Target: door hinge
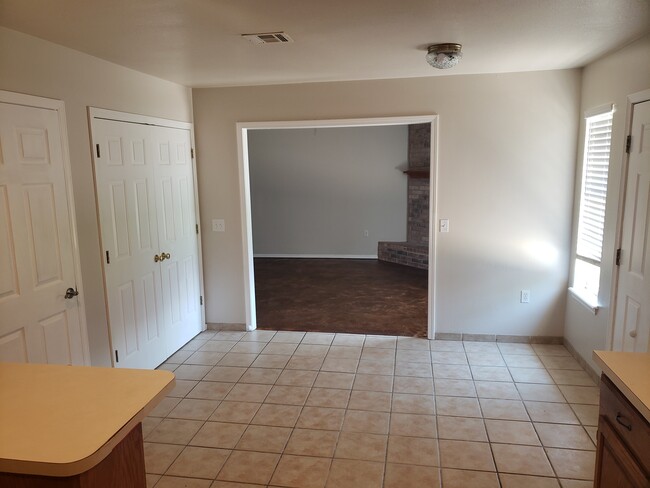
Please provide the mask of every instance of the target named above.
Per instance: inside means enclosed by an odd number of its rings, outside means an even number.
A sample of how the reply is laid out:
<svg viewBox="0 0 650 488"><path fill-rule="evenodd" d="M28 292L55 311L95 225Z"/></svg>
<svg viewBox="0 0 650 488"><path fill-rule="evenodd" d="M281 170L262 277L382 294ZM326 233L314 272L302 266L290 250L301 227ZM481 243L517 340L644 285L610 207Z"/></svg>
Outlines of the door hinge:
<svg viewBox="0 0 650 488"><path fill-rule="evenodd" d="M191 158L194 159L194 150L195 149L191 148Z"/></svg>
<svg viewBox="0 0 650 488"><path fill-rule="evenodd" d="M96 154L97 158L100 158L100 145L98 144L96 144Z"/></svg>
<svg viewBox="0 0 650 488"><path fill-rule="evenodd" d="M204 297L200 296L200 305L203 305L203 298Z"/></svg>
<svg viewBox="0 0 650 488"><path fill-rule="evenodd" d="M616 258L615 262L616 266L620 266L621 262L621 255L622 251L619 247L616 252Z"/></svg>
<svg viewBox="0 0 650 488"><path fill-rule="evenodd" d="M195 225L196 233L197 234L199 234L199 225L197 224Z"/></svg>
<svg viewBox="0 0 650 488"><path fill-rule="evenodd" d="M632 139L631 135L628 135L626 139L626 153L628 153L629 155L631 148L631 143Z"/></svg>
<svg viewBox="0 0 650 488"><path fill-rule="evenodd" d="M106 260L107 264L110 264L110 255L108 249L105 253L106 255Z"/></svg>
<svg viewBox="0 0 650 488"><path fill-rule="evenodd" d="M116 363L120 361L119 360L118 350L115 350L115 361Z"/></svg>

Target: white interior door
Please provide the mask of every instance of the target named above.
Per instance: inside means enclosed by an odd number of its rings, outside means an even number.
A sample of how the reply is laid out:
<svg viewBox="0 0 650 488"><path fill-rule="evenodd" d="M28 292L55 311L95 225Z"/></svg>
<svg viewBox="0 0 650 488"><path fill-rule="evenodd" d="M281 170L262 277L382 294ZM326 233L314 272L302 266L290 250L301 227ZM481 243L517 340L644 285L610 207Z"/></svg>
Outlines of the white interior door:
<svg viewBox="0 0 650 488"><path fill-rule="evenodd" d="M165 325L162 313L162 295L160 281L160 262L154 260L159 253L157 220L152 156L153 149L149 136L149 128L144 125L94 119L93 124L93 141L95 145L95 172L104 256L104 270L111 336L116 366L137 368L156 366L168 358L165 340Z"/></svg>
<svg viewBox="0 0 650 488"><path fill-rule="evenodd" d="M628 162L628 174L626 187L621 254L614 329L613 350L643 352L648 351L650 336L650 116L650 100L633 105L633 114L630 152Z"/></svg>
<svg viewBox="0 0 650 488"><path fill-rule="evenodd" d="M152 128L152 137L155 147L154 156L159 235L161 252L165 254L166 259L161 263L162 279L163 307L169 328L168 340L172 353L201 331L200 290L198 268L198 240L194 202L194 186L191 153L191 140L189 130L161 127Z"/></svg>
<svg viewBox="0 0 650 488"><path fill-rule="evenodd" d="M200 296L198 238L195 228L197 222L194 201L193 169L189 129L172 128L120 120L109 120L105 117L92 117L93 143L95 147L95 173L103 250L105 254L104 271L112 345L115 352L115 365L119 367L151 368L158 365L203 329Z"/></svg>
<svg viewBox="0 0 650 488"><path fill-rule="evenodd" d="M67 288L78 289L75 274L75 259L65 173L62 132L58 110L0 102L0 361L72 364L84 364L85 338L77 296L65 297Z"/></svg>

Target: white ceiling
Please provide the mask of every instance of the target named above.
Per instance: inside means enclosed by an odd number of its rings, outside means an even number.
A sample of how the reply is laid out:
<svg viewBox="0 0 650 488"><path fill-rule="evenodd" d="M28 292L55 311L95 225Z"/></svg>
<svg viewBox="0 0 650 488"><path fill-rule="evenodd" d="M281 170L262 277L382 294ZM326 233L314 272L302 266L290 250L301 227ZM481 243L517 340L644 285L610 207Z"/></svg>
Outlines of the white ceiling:
<svg viewBox="0 0 650 488"><path fill-rule="evenodd" d="M189 86L221 86L321 81L416 77L455 74L531 71L580 67L608 52L623 46L650 31L650 4L647 0L208 0L0 0L0 25L45 39L134 69ZM424 60L427 44L442 42L463 43L464 58L456 68L442 71L429 67ZM242 33L284 31L296 41L290 44L255 45L241 38Z"/></svg>

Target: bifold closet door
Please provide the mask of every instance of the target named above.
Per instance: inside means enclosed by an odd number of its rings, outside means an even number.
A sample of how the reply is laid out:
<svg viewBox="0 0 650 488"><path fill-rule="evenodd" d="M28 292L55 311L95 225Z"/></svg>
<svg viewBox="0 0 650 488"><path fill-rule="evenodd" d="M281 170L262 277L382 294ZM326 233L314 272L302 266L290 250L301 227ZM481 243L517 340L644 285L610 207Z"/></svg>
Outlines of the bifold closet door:
<svg viewBox="0 0 650 488"><path fill-rule="evenodd" d="M92 123L93 139L95 146L95 174L104 260L104 271L111 336L116 367L155 368L201 330L200 290L198 252L190 137L189 130L94 118Z"/></svg>

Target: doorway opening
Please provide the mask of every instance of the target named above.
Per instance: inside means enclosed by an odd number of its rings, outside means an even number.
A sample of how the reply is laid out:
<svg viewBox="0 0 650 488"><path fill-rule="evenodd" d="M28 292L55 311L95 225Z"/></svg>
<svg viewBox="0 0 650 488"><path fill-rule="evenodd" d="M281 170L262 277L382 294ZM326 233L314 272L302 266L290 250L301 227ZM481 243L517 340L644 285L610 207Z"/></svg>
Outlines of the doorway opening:
<svg viewBox="0 0 650 488"><path fill-rule="evenodd" d="M246 326L250 330L266 326L276 327L280 321L286 330L292 329L381 334L395 333L390 314L403 317L403 325L421 323L419 332L402 326L400 334L433 337L435 322L435 234L428 225L436 214L437 116L416 116L369 119L284 122L241 123L237 126L242 206L243 251L245 274ZM255 147L249 144L261 135L268 140L277 129L292 129L315 134L321 129L358 128L398 128L404 135L410 127L425 128L430 142L426 147L426 158L431 168L413 167L411 155L396 159L391 169L393 181L398 172L401 189L402 208L392 209L402 214L401 234L390 229L390 224L400 226L399 219L391 219L390 211L374 208L376 227L353 214L351 219L357 227L345 235L353 235L357 242L341 247L324 233L319 236L319 222L296 237L296 230L281 228L265 219L259 209L291 203L282 201L287 195L274 188L260 194L260 180L293 178L290 174L302 171L302 166L281 174L257 174ZM332 179L330 189L346 186L345 176L331 176L335 173L322 164L314 178ZM422 199L423 192L415 192L419 197L418 205L413 204L412 194L406 195L406 189L419 188L416 179L430 188L423 206ZM299 247L285 246L279 254L271 241L281 239L291 240L308 244L303 253ZM406 225L413 219L414 209L421 214L426 231L418 233ZM339 205L353 193L348 187L346 196L332 197L331 206ZM289 224L302 211L307 209L289 209ZM354 202L344 201L342 207L351 209ZM366 177L373 178L374 170L366 168ZM322 205L322 199L314 198L314 206ZM299 310L292 309L299 294ZM346 212L338 212L338 216L345 220ZM273 229L264 229L265 225L275 225ZM367 220L372 223L373 215L367 215ZM364 211L356 208L351 214ZM372 321L372 317L386 318ZM356 166L354 171L365 171ZM307 185L298 185L298 191Z"/></svg>

